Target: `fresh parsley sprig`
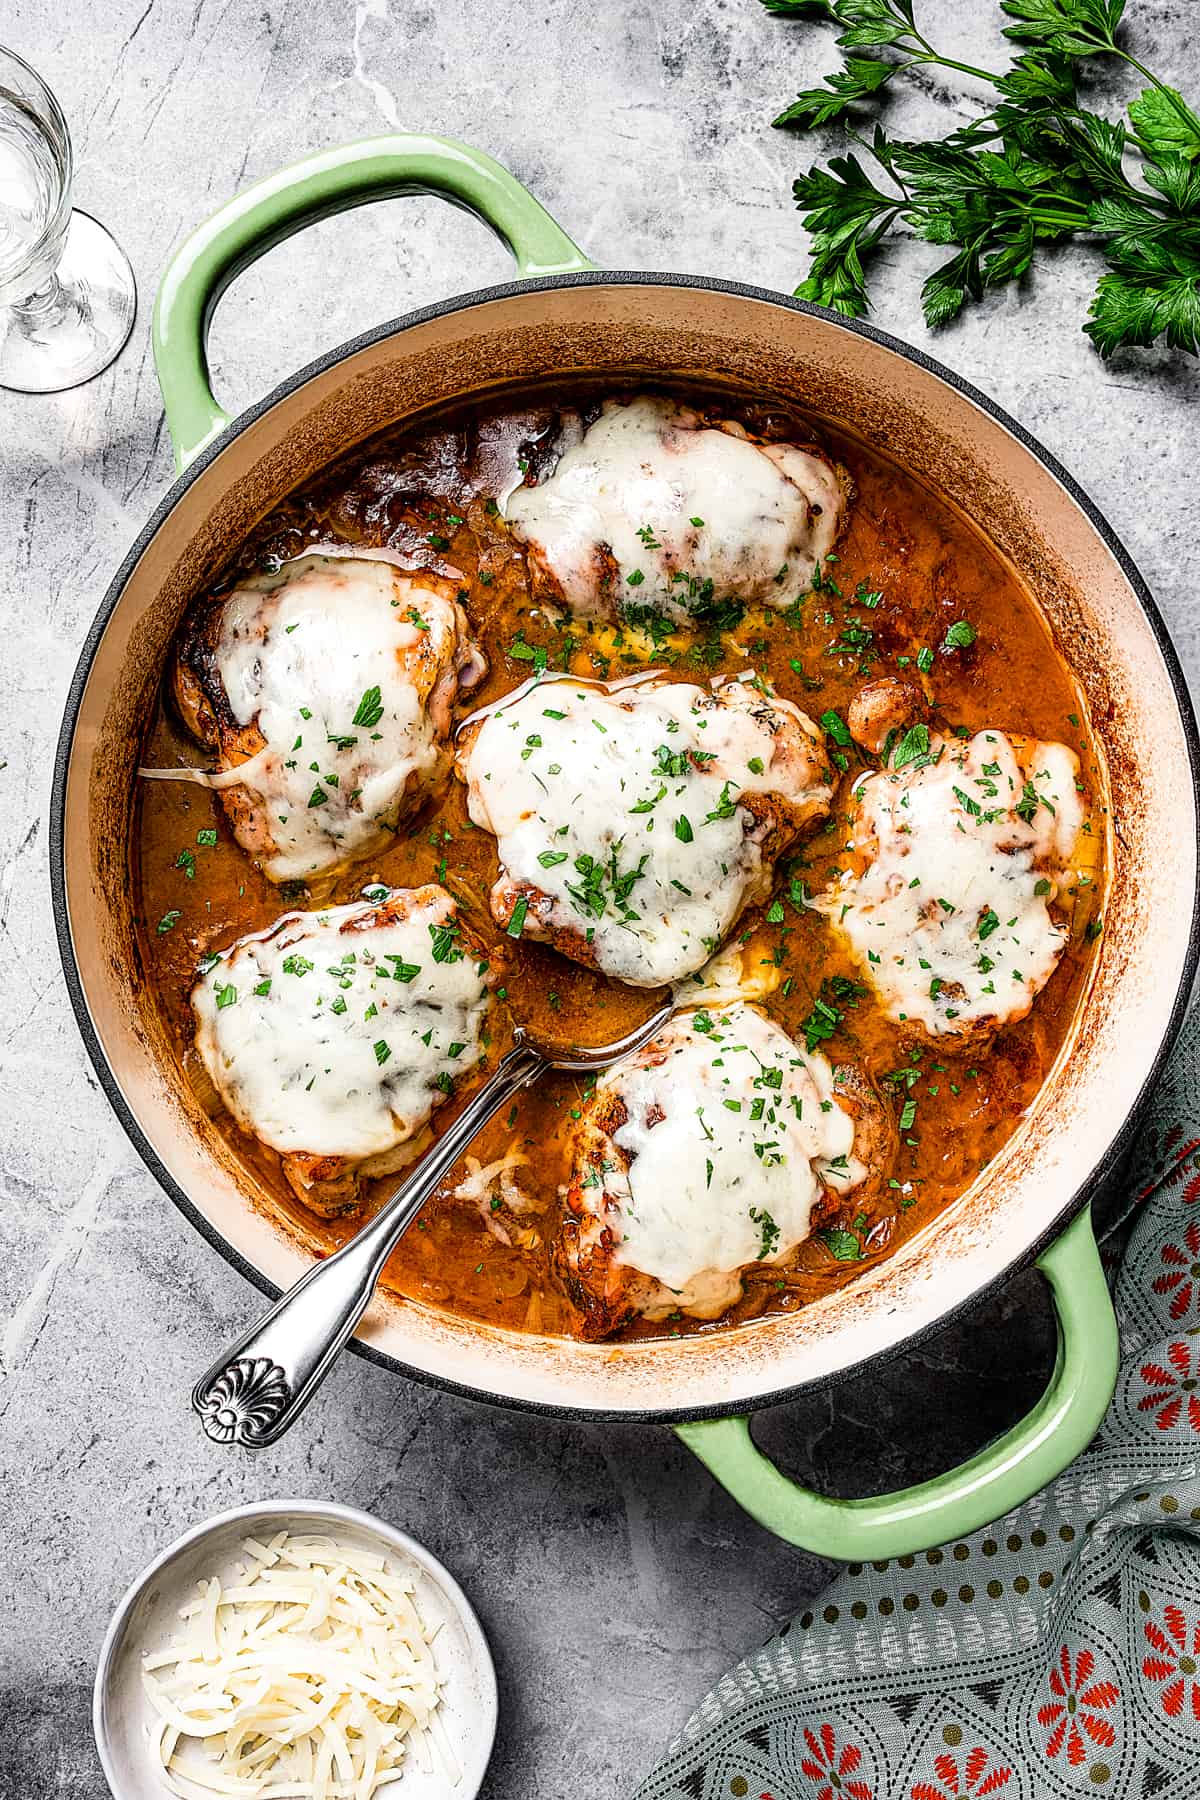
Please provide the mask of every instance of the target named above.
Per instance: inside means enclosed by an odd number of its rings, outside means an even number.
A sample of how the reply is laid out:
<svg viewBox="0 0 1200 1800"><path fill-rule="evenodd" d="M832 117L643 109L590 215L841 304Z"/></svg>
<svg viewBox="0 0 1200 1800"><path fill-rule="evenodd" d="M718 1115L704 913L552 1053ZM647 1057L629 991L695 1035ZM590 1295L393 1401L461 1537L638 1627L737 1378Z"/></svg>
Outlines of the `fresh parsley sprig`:
<svg viewBox="0 0 1200 1800"><path fill-rule="evenodd" d="M793 185L811 243L810 270L796 294L857 318L868 312L872 256L889 235L902 228L955 252L925 283L921 299L928 324L942 326L983 293L1024 276L1044 244L1077 237L1100 245L1106 262L1084 328L1102 355L1163 340L1171 349L1200 352L1200 118L1187 101L1116 40L1126 0L1001 0L1007 36L1020 50L1010 68L997 74L944 55L923 35L915 19L914 0L761 0L775 14L837 25L844 64L819 87L800 93L774 124L805 131L839 120L879 168L875 179L853 152L814 166ZM891 137L877 119L869 143L857 129L894 80L929 64L990 85L997 98L973 119L941 140L911 141ZM1148 84L1127 108L1127 120L1113 120L1079 104L1076 66L1094 56L1117 57Z"/></svg>

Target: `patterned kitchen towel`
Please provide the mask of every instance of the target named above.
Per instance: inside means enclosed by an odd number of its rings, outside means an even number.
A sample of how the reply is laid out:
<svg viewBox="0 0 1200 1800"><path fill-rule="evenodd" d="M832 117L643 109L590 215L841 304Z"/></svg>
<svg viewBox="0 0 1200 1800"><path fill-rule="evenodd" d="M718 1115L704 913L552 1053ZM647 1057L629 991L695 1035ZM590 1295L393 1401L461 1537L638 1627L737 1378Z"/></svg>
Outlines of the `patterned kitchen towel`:
<svg viewBox="0 0 1200 1800"><path fill-rule="evenodd" d="M1027 1800L1094 1794L1130 1800L1200 1800L1200 1009L1194 1009L1174 1052L1134 1159L1129 1192L1145 1198L1128 1239L1116 1289L1123 1353L1116 1394L1095 1443L1063 1476L1030 1502L965 1542L869 1566L851 1565L812 1609L716 1684L638 1794L637 1800Z"/></svg>

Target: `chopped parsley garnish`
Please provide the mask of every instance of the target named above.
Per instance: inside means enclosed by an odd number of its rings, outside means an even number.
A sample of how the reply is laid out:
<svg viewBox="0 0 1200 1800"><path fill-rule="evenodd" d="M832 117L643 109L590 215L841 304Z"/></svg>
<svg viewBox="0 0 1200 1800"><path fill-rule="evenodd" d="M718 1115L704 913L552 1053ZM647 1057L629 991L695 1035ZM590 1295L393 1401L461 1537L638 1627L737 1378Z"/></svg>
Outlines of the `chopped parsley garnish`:
<svg viewBox="0 0 1200 1800"><path fill-rule="evenodd" d="M862 1259L863 1252L859 1238L852 1231L836 1228L827 1228L821 1230L816 1234L826 1246L834 1258L841 1262L854 1262Z"/></svg>
<svg viewBox="0 0 1200 1800"><path fill-rule="evenodd" d="M953 623L947 630L942 646L943 650L963 648L970 648L977 640L977 630L968 620L960 620Z"/></svg>
<svg viewBox="0 0 1200 1800"><path fill-rule="evenodd" d="M165 935L173 929L182 915L180 909L171 909L164 914L157 923L156 930L158 935Z"/></svg>
<svg viewBox="0 0 1200 1800"><path fill-rule="evenodd" d="M730 789L733 784L727 780L723 785L722 791L714 809L707 813L705 817L705 822L710 822L728 819L734 816L737 810L737 806L731 796Z"/></svg>
<svg viewBox="0 0 1200 1800"><path fill-rule="evenodd" d="M224 1009L237 1002L237 990L234 984L226 984L216 987L216 1004L218 1009Z"/></svg>
<svg viewBox="0 0 1200 1800"><path fill-rule="evenodd" d="M505 929L508 936L515 939L521 937L528 909L528 898L524 895L520 895L517 900Z"/></svg>
<svg viewBox="0 0 1200 1800"><path fill-rule="evenodd" d="M920 767L926 765L930 759L930 733L927 725L919 723L912 726L905 732L895 747L892 758L892 769L899 770L908 766Z"/></svg>
<svg viewBox="0 0 1200 1800"><path fill-rule="evenodd" d="M376 1040L373 1047L377 1065L382 1066L390 1058L392 1053L390 1047L384 1039Z"/></svg>
<svg viewBox="0 0 1200 1800"><path fill-rule="evenodd" d="M805 1035L806 1047L810 1054L815 1051L820 1043L831 1038L842 1021L843 1014L819 996L801 1027Z"/></svg>
<svg viewBox="0 0 1200 1800"><path fill-rule="evenodd" d="M352 720L353 725L367 729L371 729L381 721L383 714L380 686L374 686L364 691Z"/></svg>
<svg viewBox="0 0 1200 1800"><path fill-rule="evenodd" d="M544 646L532 646L526 642L522 631L519 631L507 647L507 654L515 660L533 662L536 674L542 674L548 665L548 652Z"/></svg>
<svg viewBox="0 0 1200 1800"><path fill-rule="evenodd" d="M830 738L841 748L849 747L853 740L848 727L836 710L830 709L821 714L820 724Z"/></svg>
<svg viewBox="0 0 1200 1800"><path fill-rule="evenodd" d="M441 923L429 925L434 961L441 963L453 963L463 959L465 953L457 942L460 927L456 919Z"/></svg>
<svg viewBox="0 0 1200 1800"><path fill-rule="evenodd" d="M1014 809L1018 817L1028 824L1032 824L1039 804L1039 795L1032 781L1027 779L1024 784L1021 797Z"/></svg>
<svg viewBox="0 0 1200 1800"><path fill-rule="evenodd" d="M680 779L689 773L689 758L686 751L672 752L666 745L660 745L655 752L656 763L654 773L672 779Z"/></svg>
<svg viewBox="0 0 1200 1800"><path fill-rule="evenodd" d="M750 1206L749 1215L752 1222L759 1228L760 1242L756 1260L764 1260L771 1256L778 1245L781 1233L779 1227L773 1217L767 1210Z"/></svg>

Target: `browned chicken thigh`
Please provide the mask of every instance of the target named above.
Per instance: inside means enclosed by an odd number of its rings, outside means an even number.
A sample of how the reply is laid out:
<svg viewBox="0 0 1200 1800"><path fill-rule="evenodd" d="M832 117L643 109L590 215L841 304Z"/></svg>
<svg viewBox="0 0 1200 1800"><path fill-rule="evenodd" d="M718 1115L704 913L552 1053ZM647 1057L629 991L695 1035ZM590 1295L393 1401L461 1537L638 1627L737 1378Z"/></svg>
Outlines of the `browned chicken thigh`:
<svg viewBox="0 0 1200 1800"><path fill-rule="evenodd" d="M326 877L379 851L450 769L449 741L455 703L487 670L449 580L406 573L384 558L310 553L270 575L248 579L190 617L179 644L172 678L176 703L192 734L215 752L220 772L205 781L218 789L238 841L274 882Z"/></svg>

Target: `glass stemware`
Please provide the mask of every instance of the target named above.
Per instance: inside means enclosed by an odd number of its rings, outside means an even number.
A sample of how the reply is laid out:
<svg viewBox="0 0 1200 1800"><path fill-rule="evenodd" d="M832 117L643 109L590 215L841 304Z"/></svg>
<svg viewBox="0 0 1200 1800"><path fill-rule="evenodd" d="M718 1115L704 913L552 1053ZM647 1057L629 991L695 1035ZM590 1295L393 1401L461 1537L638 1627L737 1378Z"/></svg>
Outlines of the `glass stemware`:
<svg viewBox="0 0 1200 1800"><path fill-rule="evenodd" d="M73 156L67 124L55 98L41 78L15 53L0 46L0 387L26 392L54 392L86 382L109 365L129 338L136 310L136 286L128 259L107 230L92 217L71 207Z"/></svg>

